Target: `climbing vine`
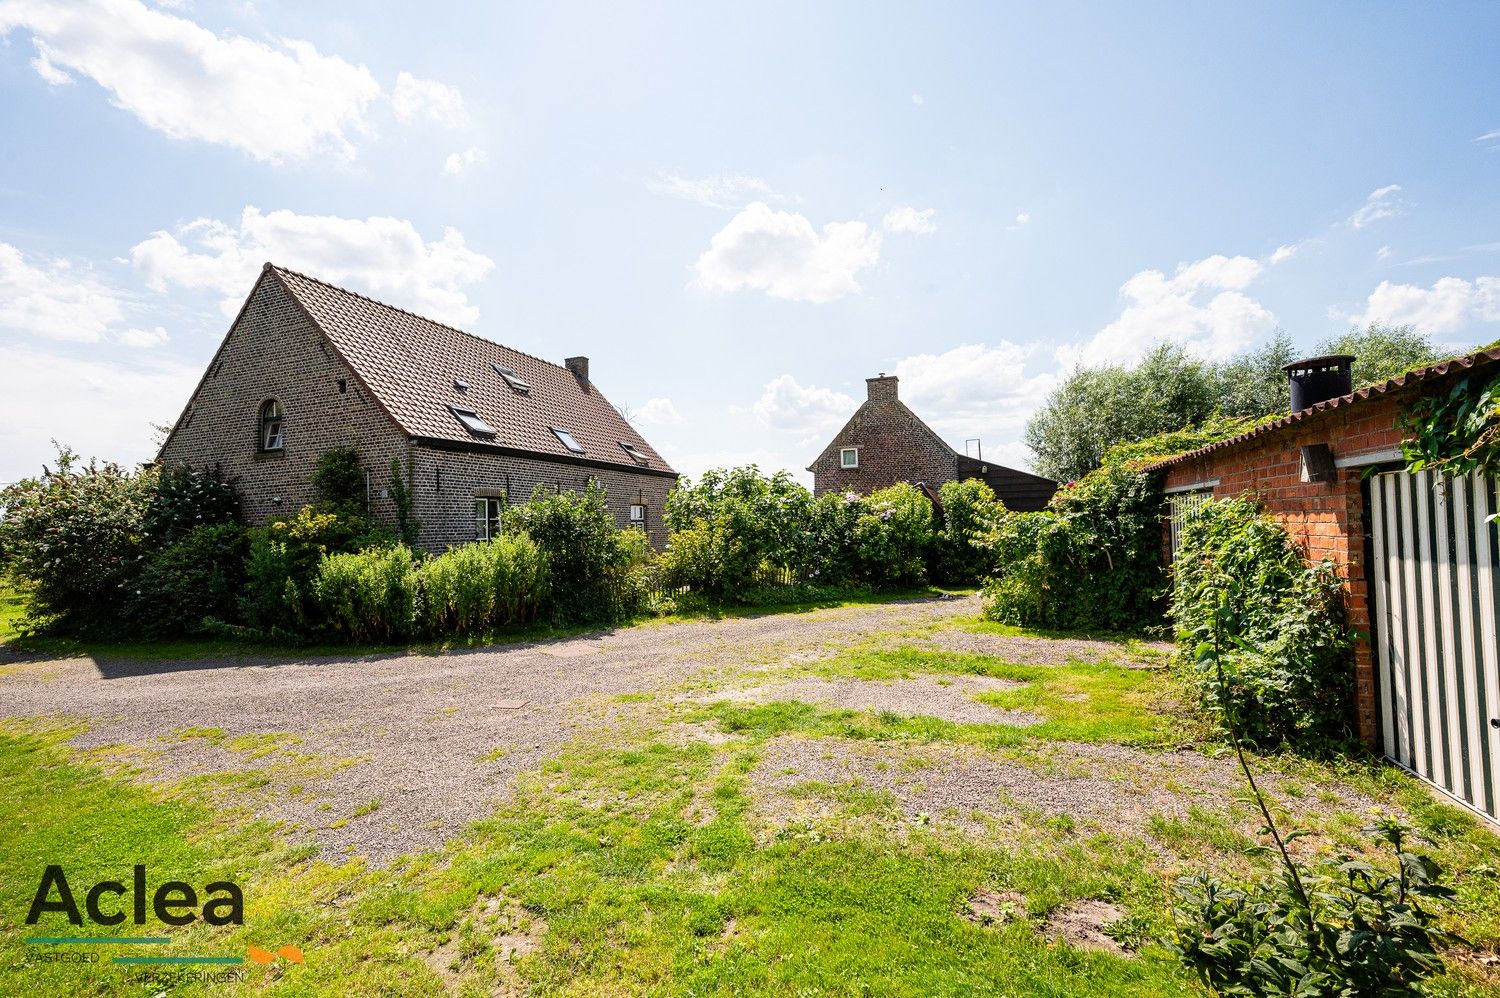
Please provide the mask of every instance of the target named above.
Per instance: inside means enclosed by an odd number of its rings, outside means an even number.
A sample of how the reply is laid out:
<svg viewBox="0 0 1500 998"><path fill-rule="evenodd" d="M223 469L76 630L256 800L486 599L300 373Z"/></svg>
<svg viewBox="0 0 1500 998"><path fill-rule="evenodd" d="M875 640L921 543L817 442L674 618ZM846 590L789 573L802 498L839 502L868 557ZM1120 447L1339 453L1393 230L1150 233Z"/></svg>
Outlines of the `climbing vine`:
<svg viewBox="0 0 1500 998"><path fill-rule="evenodd" d="M1489 370L1471 373L1457 380L1447 392L1420 398L1407 406L1401 415L1401 427L1411 435L1401 443L1407 471L1414 473L1426 469L1457 476L1478 472L1489 474L1500 471L1500 376Z"/></svg>

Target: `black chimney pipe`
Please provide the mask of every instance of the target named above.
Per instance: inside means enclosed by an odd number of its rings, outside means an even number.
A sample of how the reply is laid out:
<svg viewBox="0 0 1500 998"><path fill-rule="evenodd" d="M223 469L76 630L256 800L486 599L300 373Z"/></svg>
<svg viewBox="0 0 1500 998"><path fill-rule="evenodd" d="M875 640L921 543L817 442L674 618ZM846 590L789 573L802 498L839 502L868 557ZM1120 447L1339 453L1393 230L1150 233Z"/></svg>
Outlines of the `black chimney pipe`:
<svg viewBox="0 0 1500 998"><path fill-rule="evenodd" d="M1352 364L1355 359L1353 355L1330 355L1299 360L1285 366L1290 382L1290 408L1293 413L1309 408L1322 402L1349 394L1352 390Z"/></svg>

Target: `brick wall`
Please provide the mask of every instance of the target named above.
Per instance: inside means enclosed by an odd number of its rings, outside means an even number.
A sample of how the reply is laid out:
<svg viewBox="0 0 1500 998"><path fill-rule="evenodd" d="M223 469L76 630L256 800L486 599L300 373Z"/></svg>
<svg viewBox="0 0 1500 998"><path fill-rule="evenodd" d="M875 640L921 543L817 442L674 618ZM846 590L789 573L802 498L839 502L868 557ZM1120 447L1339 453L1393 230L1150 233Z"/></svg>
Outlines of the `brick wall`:
<svg viewBox="0 0 1500 998"><path fill-rule="evenodd" d="M897 483L925 481L934 488L957 477L957 458L951 448L939 438L898 398L896 377L867 378L867 400L808 469L814 473L814 494L850 490L865 494ZM840 451L848 447L859 448L859 468L847 469L841 466Z"/></svg>
<svg viewBox="0 0 1500 998"><path fill-rule="evenodd" d="M1165 480L1167 489L1218 479L1212 493L1221 499L1251 493L1306 549L1311 560L1333 559L1346 581L1350 626L1362 634L1370 634L1369 591L1365 562L1366 511L1362 495L1362 467L1336 469L1334 480L1323 484L1301 482L1300 449L1303 445L1328 444L1336 459L1371 455L1398 447L1402 436L1395 423L1403 399L1391 394L1321 412L1293 425L1170 467ZM1356 712L1360 736L1373 745L1377 734L1374 660L1370 642L1361 639L1356 648Z"/></svg>
<svg viewBox="0 0 1500 998"><path fill-rule="evenodd" d="M474 497L508 492L513 500L525 500L537 484L581 489L591 474L608 490L610 507L621 527L629 523L629 505L644 501L648 534L655 547L664 546L667 534L661 520L666 493L676 484L673 478L488 453L439 450L411 441L379 405L362 390L357 379L275 279L265 273L220 348L161 456L164 463L219 468L242 492L246 522L255 526L292 513L313 500L312 479L319 456L336 446L354 447L370 474L370 513L377 521L395 526L395 507L388 495L391 458L399 458L410 473L416 517L423 522L418 545L432 552L475 539ZM260 407L274 397L284 410L285 449L269 453L258 452Z"/></svg>

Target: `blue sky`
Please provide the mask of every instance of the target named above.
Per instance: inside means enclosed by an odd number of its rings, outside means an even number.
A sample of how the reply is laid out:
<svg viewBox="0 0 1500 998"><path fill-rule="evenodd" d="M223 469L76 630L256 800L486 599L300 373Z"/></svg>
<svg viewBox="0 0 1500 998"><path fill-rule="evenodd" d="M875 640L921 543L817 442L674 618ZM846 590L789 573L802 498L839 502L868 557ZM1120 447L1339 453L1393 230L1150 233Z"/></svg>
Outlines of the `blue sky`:
<svg viewBox="0 0 1500 998"><path fill-rule="evenodd" d="M1371 319L1415 323L1455 349L1500 338L1500 7L1382 10L1363 4L1139 5L683 4L453 5L0 0L0 416L8 426L0 482L35 472L58 437L83 452L124 461L150 457L150 423L172 421L267 258L552 359L588 354L595 380L681 472L746 461L799 470L812 460L879 370L901 374L903 397L957 446L978 435L989 457L1025 466L1024 419L1073 365L1130 360L1163 339L1213 358L1259 342L1279 326L1303 346Z"/></svg>

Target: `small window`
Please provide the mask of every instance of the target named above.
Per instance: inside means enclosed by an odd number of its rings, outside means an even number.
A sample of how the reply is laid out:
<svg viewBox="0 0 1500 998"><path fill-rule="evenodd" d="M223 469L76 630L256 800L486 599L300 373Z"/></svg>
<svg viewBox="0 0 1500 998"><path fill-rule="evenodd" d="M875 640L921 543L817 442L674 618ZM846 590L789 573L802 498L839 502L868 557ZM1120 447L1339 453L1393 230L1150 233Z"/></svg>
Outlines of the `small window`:
<svg viewBox="0 0 1500 998"><path fill-rule="evenodd" d="M510 388L521 394L529 394L531 387L517 372L510 368L497 364L492 364L493 369L502 377Z"/></svg>
<svg viewBox="0 0 1500 998"><path fill-rule="evenodd" d="M579 444L570 432L564 429L556 427L551 427L552 431L568 450L577 454L582 454L586 452L583 446Z"/></svg>
<svg viewBox="0 0 1500 998"><path fill-rule="evenodd" d="M629 520L632 525L643 525L645 520L645 506L641 504L632 504L629 508Z"/></svg>
<svg viewBox="0 0 1500 998"><path fill-rule="evenodd" d="M621 441L620 446L632 459L636 464L644 466L649 463L649 459L632 444Z"/></svg>
<svg viewBox="0 0 1500 998"><path fill-rule="evenodd" d="M476 540L487 541L499 537L503 531L503 514L507 499L503 496L477 496L474 501Z"/></svg>
<svg viewBox="0 0 1500 998"><path fill-rule="evenodd" d="M462 379L455 378L453 381L453 386L455 390L462 393L468 391L469 386L468 382Z"/></svg>
<svg viewBox="0 0 1500 998"><path fill-rule="evenodd" d="M859 457L858 448L841 448L840 455L841 468L846 469L857 469L859 466Z"/></svg>
<svg viewBox="0 0 1500 998"><path fill-rule="evenodd" d="M284 450L284 413L279 401L272 399L266 401L261 408L259 441L262 452L278 452Z"/></svg>
<svg viewBox="0 0 1500 998"><path fill-rule="evenodd" d="M454 407L450 407L450 410L462 425L472 433L480 436L493 437L498 432L473 410Z"/></svg>

